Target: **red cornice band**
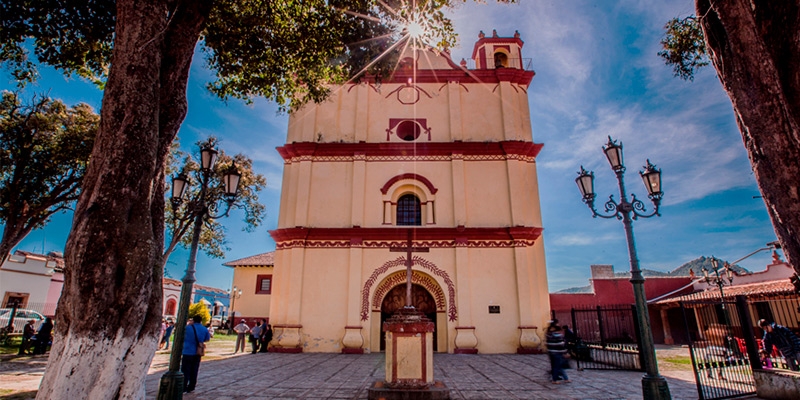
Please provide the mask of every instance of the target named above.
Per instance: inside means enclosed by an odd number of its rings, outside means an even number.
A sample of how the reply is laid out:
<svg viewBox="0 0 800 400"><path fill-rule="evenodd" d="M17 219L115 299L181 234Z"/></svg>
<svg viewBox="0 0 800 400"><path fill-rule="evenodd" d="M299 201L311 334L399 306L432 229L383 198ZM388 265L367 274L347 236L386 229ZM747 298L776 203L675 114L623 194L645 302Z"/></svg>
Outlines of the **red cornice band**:
<svg viewBox="0 0 800 400"><path fill-rule="evenodd" d="M543 144L524 141L503 141L499 142L430 142L408 143L332 143L298 142L287 144L276 149L286 162L296 158L333 158L343 161L360 156L368 158L387 158L399 156L422 157L450 157L454 155L471 156L502 156L508 158L534 159L542 149Z"/></svg>
<svg viewBox="0 0 800 400"><path fill-rule="evenodd" d="M312 228L296 227L268 231L276 243L276 249L300 247L315 248L348 248L352 247L381 248L397 247L405 244L408 228ZM452 227L454 228L419 228L413 230L413 238L415 245L436 248L470 247L487 248L495 247L500 248L532 246L541 235L543 228L537 227L513 227L479 228Z"/></svg>

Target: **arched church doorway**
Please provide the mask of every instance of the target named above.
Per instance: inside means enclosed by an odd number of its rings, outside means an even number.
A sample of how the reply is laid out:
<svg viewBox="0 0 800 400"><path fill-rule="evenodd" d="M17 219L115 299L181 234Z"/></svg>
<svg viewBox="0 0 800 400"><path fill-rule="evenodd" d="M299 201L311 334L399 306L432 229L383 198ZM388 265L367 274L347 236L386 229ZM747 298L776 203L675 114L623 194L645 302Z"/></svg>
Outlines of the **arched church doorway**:
<svg viewBox="0 0 800 400"><path fill-rule="evenodd" d="M416 284L412 284L412 305L434 323L433 346L434 350L438 349L437 336L438 328L436 303L433 297L423 286ZM398 310L404 307L406 302L406 284L404 283L393 287L386 295L381 304L381 314L380 326ZM385 334L381 331L380 338L380 351L385 351Z"/></svg>

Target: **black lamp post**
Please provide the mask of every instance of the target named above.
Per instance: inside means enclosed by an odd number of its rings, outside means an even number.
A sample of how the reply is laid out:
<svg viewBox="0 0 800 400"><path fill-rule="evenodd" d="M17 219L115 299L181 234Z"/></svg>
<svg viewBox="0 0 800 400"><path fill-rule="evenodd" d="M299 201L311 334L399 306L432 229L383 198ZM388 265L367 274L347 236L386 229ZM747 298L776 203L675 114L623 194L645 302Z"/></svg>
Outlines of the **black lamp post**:
<svg viewBox="0 0 800 400"><path fill-rule="evenodd" d="M631 270L631 282L633 287L639 330L641 337L640 349L646 373L642 379L643 399L671 399L670 392L665 378L659 375L644 287L644 279L640 269L634 240L632 220L660 216L659 207L663 193L661 189L661 171L648 161L640 175L648 191L648 196L655 206L652 213L647 214L644 203L632 195L629 202L624 182L625 167L623 161L622 144L615 141L609 136L609 142L602 148L613 171L615 172L619 185L620 201L616 202L611 195L605 204L603 213L598 213L594 205L595 195L593 183L594 177L593 172L587 171L582 166L576 181L584 201L592 211L594 217L615 218L623 222L628 246Z"/></svg>
<svg viewBox="0 0 800 400"><path fill-rule="evenodd" d="M712 256L711 264L712 264L714 275L710 275L709 271L705 266L701 270L704 276L704 281L708 284L718 285L720 296L721 306L724 311L725 305L723 288L726 284L726 279L728 284L732 284L734 279L732 270L729 263L725 262L722 268L719 267L717 259ZM722 269L722 276L720 273L720 269Z"/></svg>
<svg viewBox="0 0 800 400"><path fill-rule="evenodd" d="M195 280L196 263L199 240L204 220L220 218L227 215L236 198L241 175L235 165L231 165L224 173L222 181L224 185L226 208L224 213L217 215L210 215L210 208L217 209L216 203L209 205L207 197L210 178L213 174L218 152L210 147L203 147L201 151L201 166L198 176L201 185L198 197L190 200L187 209L188 217L193 218L194 227L189 259L185 275L182 280L181 296L175 329L175 337L170 359L169 370L161 377L157 399L161 400L174 399L182 399L184 381L184 377L180 369L184 338L188 317L188 310L191 300L191 294ZM171 201L174 211L178 210L189 185L189 179L185 172L181 172L178 176L174 177L172 184Z"/></svg>

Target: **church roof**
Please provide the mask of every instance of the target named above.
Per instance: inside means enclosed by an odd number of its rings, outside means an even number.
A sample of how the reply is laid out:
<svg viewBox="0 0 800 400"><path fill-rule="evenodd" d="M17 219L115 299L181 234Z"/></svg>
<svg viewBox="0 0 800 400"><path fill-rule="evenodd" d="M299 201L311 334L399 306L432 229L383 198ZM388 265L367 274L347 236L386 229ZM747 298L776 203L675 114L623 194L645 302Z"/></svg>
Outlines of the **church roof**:
<svg viewBox="0 0 800 400"><path fill-rule="evenodd" d="M274 266L274 252L267 252L259 254L224 263L223 265L231 267L250 266Z"/></svg>
<svg viewBox="0 0 800 400"><path fill-rule="evenodd" d="M786 295L794 293L794 287L789 279L781 279L772 281L753 283L749 284L728 286L724 287L723 292L724 297L729 300L733 300L735 296L742 295L749 297L766 297L778 295ZM686 295L671 297L654 302L653 304L664 306L672 306L676 305L681 301L704 300L718 300L720 297L720 290L716 287L712 287L707 290L693 293Z"/></svg>

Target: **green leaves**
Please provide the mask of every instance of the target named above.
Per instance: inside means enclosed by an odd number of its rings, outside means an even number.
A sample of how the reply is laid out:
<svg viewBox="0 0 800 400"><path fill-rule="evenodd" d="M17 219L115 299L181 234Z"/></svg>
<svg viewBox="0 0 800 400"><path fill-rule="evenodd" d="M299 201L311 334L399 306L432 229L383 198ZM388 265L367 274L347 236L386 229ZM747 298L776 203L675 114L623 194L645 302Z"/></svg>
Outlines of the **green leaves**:
<svg viewBox="0 0 800 400"><path fill-rule="evenodd" d="M41 96L32 100L30 104L24 105L15 93L3 92L0 104L0 221L4 223L3 239L0 248L8 250L19 242L30 230L43 226L52 214L68 208L78 197L80 184L86 171L99 123L99 116L87 104L79 104L70 108L60 101Z"/></svg>
<svg viewBox="0 0 800 400"><path fill-rule="evenodd" d="M234 163L241 174L238 196L232 204L230 209L239 209L244 213L245 231L251 232L261 224L266 207L259 202L258 193L266 187L266 179L252 170L252 160L241 154L230 156L220 149L216 166L210 181L206 199L211 207L220 206L221 210L211 208L211 214L223 213L226 206L223 179L224 172ZM174 149L167 169L173 173L185 172L191 181L186 197L177 210L173 209L171 202L167 201L165 219L169 240L163 259L165 263L176 246L190 247L192 237L192 221L189 217L189 210L195 206L200 193L199 180L199 164L187 154ZM226 233L224 226L213 219L204 219L199 243L200 248L211 257L222 258L227 248L225 237ZM218 140L213 137L196 145L210 145L215 148Z"/></svg>
<svg viewBox="0 0 800 400"><path fill-rule="evenodd" d="M693 80L695 72L700 68L709 64L703 33L698 21L693 15L682 19L674 18L665 25L665 36L661 42L664 49L657 54L664 59L665 64L673 66L674 75L685 80Z"/></svg>
<svg viewBox="0 0 800 400"><path fill-rule="evenodd" d="M0 61L9 69L20 87L35 80L37 75L35 64L29 57L28 48L32 45L38 62L51 65L68 75L75 74L102 85L106 76L111 57L115 24L116 2L109 0L90 0L86 1L64 0L3 0L0 5Z"/></svg>

